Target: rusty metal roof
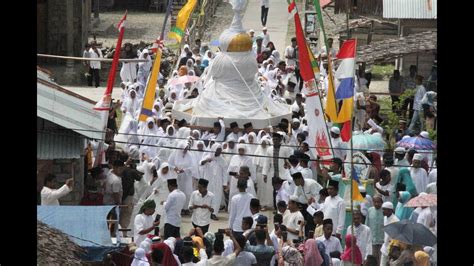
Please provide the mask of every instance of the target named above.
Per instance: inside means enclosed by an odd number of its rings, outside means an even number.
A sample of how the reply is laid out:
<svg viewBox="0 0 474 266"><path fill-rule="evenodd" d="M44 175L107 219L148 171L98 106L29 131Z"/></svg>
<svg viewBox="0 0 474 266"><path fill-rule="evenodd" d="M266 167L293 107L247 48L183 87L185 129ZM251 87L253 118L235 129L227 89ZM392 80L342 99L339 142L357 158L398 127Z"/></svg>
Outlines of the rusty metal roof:
<svg viewBox="0 0 474 266"><path fill-rule="evenodd" d="M48 131L37 131L37 159L47 160L58 159L69 159L80 158L82 152L84 147L84 137L75 132L71 130L53 130Z"/></svg>
<svg viewBox="0 0 474 266"><path fill-rule="evenodd" d="M365 62L369 64L378 63L388 63L404 55L420 52L429 52L437 50L437 31L428 31L402 37L375 42L368 45L361 46L357 48L357 62Z"/></svg>
<svg viewBox="0 0 474 266"><path fill-rule="evenodd" d="M383 18L409 19L437 19L437 0L383 0ZM431 10L429 9L431 5Z"/></svg>

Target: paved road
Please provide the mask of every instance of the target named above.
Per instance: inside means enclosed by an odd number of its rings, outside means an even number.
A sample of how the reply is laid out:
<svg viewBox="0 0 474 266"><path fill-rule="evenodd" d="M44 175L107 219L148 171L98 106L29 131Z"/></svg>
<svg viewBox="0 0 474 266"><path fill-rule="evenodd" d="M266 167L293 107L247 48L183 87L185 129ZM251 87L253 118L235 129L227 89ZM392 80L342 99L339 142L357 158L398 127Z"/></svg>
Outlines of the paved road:
<svg viewBox="0 0 474 266"><path fill-rule="evenodd" d="M283 53L286 46L286 42L288 23L288 5L286 0L272 0L270 2L269 13L268 11L267 22L268 34L270 34L270 41L272 41L282 57L283 57ZM260 18L261 11L260 0L249 0L248 4L247 9L243 18L243 25L246 30L255 29L255 35L261 34L263 26L262 26Z"/></svg>

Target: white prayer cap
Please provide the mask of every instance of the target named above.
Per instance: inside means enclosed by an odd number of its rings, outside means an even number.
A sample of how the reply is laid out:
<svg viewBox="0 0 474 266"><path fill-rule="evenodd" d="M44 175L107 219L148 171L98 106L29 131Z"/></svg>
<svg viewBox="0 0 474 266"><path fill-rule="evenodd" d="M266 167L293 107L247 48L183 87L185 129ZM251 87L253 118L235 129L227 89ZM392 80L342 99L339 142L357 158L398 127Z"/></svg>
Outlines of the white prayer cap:
<svg viewBox="0 0 474 266"><path fill-rule="evenodd" d="M302 132L303 131L309 132L309 127L307 126L303 126L302 128Z"/></svg>
<svg viewBox="0 0 474 266"><path fill-rule="evenodd" d="M142 53L145 54L145 53L148 54L149 54L149 53L148 49L143 49Z"/></svg>
<svg viewBox="0 0 474 266"><path fill-rule="evenodd" d="M385 209L389 209L393 210L393 204L390 202L385 202L382 204L382 208Z"/></svg>
<svg viewBox="0 0 474 266"><path fill-rule="evenodd" d="M183 49L189 48L188 49L190 48L188 44L185 44Z"/></svg>
<svg viewBox="0 0 474 266"><path fill-rule="evenodd" d="M419 135L424 138L429 139L429 133L426 131L421 131Z"/></svg>
<svg viewBox="0 0 474 266"><path fill-rule="evenodd" d="M262 30L267 30L267 27L263 27Z"/></svg>
<svg viewBox="0 0 474 266"><path fill-rule="evenodd" d="M295 123L300 123L300 120L297 118L293 118L292 122Z"/></svg>
<svg viewBox="0 0 474 266"><path fill-rule="evenodd" d="M340 129L339 128L334 126L335 127L331 127L330 131L334 133L339 135L340 133Z"/></svg>
<svg viewBox="0 0 474 266"><path fill-rule="evenodd" d="M395 153L402 154L406 152L405 148L401 147L397 147L394 151Z"/></svg>
<svg viewBox="0 0 474 266"><path fill-rule="evenodd" d="M255 32L254 29L250 29L249 32L253 32L254 33Z"/></svg>
<svg viewBox="0 0 474 266"><path fill-rule="evenodd" d="M402 141L404 139L410 138L410 136L408 135L406 135L402 137Z"/></svg>
<svg viewBox="0 0 474 266"><path fill-rule="evenodd" d="M417 153L415 155L414 153L413 160L416 160L421 161L423 157L421 154Z"/></svg>
<svg viewBox="0 0 474 266"><path fill-rule="evenodd" d="M364 193L366 192L366 188L362 185L361 185L357 188L359 188L359 192Z"/></svg>
<svg viewBox="0 0 474 266"><path fill-rule="evenodd" d="M300 109L299 106L295 105L292 105L291 108L292 112L299 112Z"/></svg>

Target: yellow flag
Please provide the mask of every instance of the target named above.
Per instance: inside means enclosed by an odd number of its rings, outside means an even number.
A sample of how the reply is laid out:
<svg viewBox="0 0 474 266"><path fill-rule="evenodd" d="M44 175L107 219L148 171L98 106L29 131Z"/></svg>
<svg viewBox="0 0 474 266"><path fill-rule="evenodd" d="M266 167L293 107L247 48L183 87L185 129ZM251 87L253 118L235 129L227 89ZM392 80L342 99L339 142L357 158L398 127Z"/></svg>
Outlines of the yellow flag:
<svg viewBox="0 0 474 266"><path fill-rule="evenodd" d="M362 196L358 187L358 183L354 180L352 180L352 200L355 201L365 201L365 198Z"/></svg>
<svg viewBox="0 0 474 266"><path fill-rule="evenodd" d="M351 121L352 117L353 103L353 97L343 99L341 108L338 112L338 102L335 97L334 79L332 71L331 60L328 53L328 80L329 78L328 87L328 93L326 101L326 115L330 118L331 122L336 123L343 123L347 121Z"/></svg>
<svg viewBox="0 0 474 266"><path fill-rule="evenodd" d="M189 20L191 14L197 3L197 0L188 0L186 4L182 7L177 16L176 25L171 28L171 30L168 35L169 38L176 39L178 43L180 43L185 34L185 30Z"/></svg>
<svg viewBox="0 0 474 266"><path fill-rule="evenodd" d="M153 115L152 110L155 99L156 85L159 74L161 61L161 57L162 53L161 49L157 49L156 55L149 79L147 84L142 106L139 117L139 121L146 121L147 118Z"/></svg>

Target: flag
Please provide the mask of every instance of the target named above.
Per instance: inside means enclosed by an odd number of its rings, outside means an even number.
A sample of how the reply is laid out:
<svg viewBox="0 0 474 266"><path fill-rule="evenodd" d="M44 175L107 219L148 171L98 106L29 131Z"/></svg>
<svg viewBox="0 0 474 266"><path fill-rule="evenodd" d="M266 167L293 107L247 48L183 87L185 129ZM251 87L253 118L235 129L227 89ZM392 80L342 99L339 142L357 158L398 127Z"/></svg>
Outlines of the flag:
<svg viewBox="0 0 474 266"><path fill-rule="evenodd" d="M321 31L323 36L324 46L328 47L327 42L327 37L325 32L323 20L321 6L320 0L313 0L313 2L315 9L317 17L320 27ZM322 0L323 2L324 4L324 0ZM322 47L321 45L320 47Z"/></svg>
<svg viewBox="0 0 474 266"><path fill-rule="evenodd" d="M148 81L146 85L146 88L139 117L139 121L146 121L147 118L153 115L152 110L155 99L156 87L160 69L162 51L162 47L161 40L158 40L156 52L156 55Z"/></svg>
<svg viewBox="0 0 474 266"><path fill-rule="evenodd" d="M351 139L352 131L352 125L351 120L344 122L342 126L341 133L341 138L343 142L347 142Z"/></svg>
<svg viewBox="0 0 474 266"><path fill-rule="evenodd" d="M185 30L192 12L195 7L197 3L197 0L188 0L186 4L182 7L177 16L176 23L176 25L171 28L171 30L168 35L169 38L176 39L178 43L180 43L185 34Z"/></svg>
<svg viewBox="0 0 474 266"><path fill-rule="evenodd" d="M354 167L352 167L352 185L351 183L352 189L352 200L357 201L365 201L364 197L361 194L358 187L361 183L359 178L356 172Z"/></svg>
<svg viewBox="0 0 474 266"><path fill-rule="evenodd" d="M151 49L150 50L154 52L152 53L156 53L158 49L158 48L163 49L164 45L163 39L162 41L160 38L157 38L155 42L153 44Z"/></svg>
<svg viewBox="0 0 474 266"><path fill-rule="evenodd" d="M335 74L335 78L339 81L336 91L335 88L332 76L330 55L328 53L328 70L329 80L328 93L326 107L326 112L332 122L339 123L344 123L352 119L354 88L355 57L356 49L356 39L350 39L344 42L337 56L338 59L342 60Z"/></svg>
<svg viewBox="0 0 474 266"><path fill-rule="evenodd" d="M313 68L314 67L310 57L310 49L307 43L302 27L300 18L294 0L288 5L288 12L293 15L295 23L295 33L299 50L298 56L299 62L300 74L304 82L305 88L309 94L314 93L317 89L317 85L315 79L315 74ZM317 69L317 62L313 62L316 66Z"/></svg>
<svg viewBox="0 0 474 266"><path fill-rule="evenodd" d="M123 17L120 21L117 27L119 31L119 35L113 57L112 65L110 70L106 88L105 92L103 96L96 104L93 109L100 111L102 126L103 130L102 135L102 139L99 143L98 153L98 157L94 162L94 167L99 165L103 160L105 155L103 142L104 142L106 134L109 111L111 107L111 97L119 60L122 42L123 37L125 28L125 23L127 15L127 10Z"/></svg>

